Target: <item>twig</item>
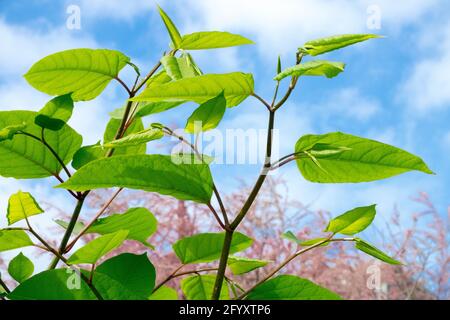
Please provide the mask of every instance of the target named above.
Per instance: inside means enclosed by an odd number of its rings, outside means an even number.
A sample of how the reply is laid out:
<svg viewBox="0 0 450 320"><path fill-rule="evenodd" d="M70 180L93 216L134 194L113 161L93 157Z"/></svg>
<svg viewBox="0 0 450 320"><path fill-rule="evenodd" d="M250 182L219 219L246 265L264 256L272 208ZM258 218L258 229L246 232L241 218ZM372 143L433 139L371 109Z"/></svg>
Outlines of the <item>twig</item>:
<svg viewBox="0 0 450 320"><path fill-rule="evenodd" d="M104 214L104 213L111 204L123 189L124 188L119 188L112 196L100 209L96 214L92 220L85 226L73 240L67 245L64 253L66 253L70 251L76 243L85 233L97 220L100 216Z"/></svg>

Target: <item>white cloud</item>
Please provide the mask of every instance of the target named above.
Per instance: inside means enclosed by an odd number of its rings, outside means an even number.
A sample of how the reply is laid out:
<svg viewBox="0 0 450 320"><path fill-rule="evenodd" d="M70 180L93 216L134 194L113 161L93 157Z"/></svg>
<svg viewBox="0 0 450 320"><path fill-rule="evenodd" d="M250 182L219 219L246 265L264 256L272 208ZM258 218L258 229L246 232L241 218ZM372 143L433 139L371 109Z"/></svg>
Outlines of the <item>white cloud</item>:
<svg viewBox="0 0 450 320"><path fill-rule="evenodd" d="M322 110L327 110L327 113L332 113L330 115L336 116L334 115L344 116L353 120L364 121L370 120L373 116L379 112L381 108L379 103L376 100L363 96L357 88L344 88L329 96L326 102L319 108Z"/></svg>

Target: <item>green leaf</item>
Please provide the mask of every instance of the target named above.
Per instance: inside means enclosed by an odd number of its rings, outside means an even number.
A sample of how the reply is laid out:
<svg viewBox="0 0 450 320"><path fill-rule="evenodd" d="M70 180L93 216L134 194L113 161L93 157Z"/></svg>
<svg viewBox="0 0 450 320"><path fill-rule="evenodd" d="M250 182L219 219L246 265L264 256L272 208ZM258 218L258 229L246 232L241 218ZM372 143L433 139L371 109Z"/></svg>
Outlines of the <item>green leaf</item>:
<svg viewBox="0 0 450 320"><path fill-rule="evenodd" d="M62 169L61 165L56 159L49 149L39 141L22 134L16 134L12 140L0 142L0 176L7 177L12 177L18 179L27 179L48 177L59 173ZM59 156L65 164L69 163L75 153L81 145L82 137L66 124L60 131L49 131L45 132L45 140ZM29 111L4 111L0 113L0 127L5 127L22 123L28 124L22 131L40 138L42 129L33 123L37 113Z"/></svg>
<svg viewBox="0 0 450 320"><path fill-rule="evenodd" d="M34 244L24 230L4 230L0 229L0 252L11 250L24 247L32 246Z"/></svg>
<svg viewBox="0 0 450 320"><path fill-rule="evenodd" d="M162 8L158 6L159 13L165 25L173 44L174 49L179 49L180 47L181 40L181 36L178 30L168 15L164 12Z"/></svg>
<svg viewBox="0 0 450 320"><path fill-rule="evenodd" d="M303 241L303 240L298 239L296 235L291 231L287 231L287 232L282 234L282 237L297 244L301 246L311 246L316 244L325 240L327 240L327 238L317 238ZM330 242L328 241L320 245L321 246L327 246Z"/></svg>
<svg viewBox="0 0 450 320"><path fill-rule="evenodd" d="M129 134L123 138L116 140L110 142L103 145L103 148L115 148L134 147L144 145L148 142L155 140L161 139L164 135L163 130L154 128L150 128L138 132Z"/></svg>
<svg viewBox="0 0 450 320"><path fill-rule="evenodd" d="M19 132L25 129L28 126L24 123L16 125L10 125L0 129L0 142L7 140L12 140L15 135Z"/></svg>
<svg viewBox="0 0 450 320"><path fill-rule="evenodd" d="M214 261L220 258L221 253L225 237L225 232L220 233L203 233L181 239L174 244L173 248L177 256L183 264L191 264ZM231 244L230 253L231 254L244 250L251 246L253 240L242 233L236 232L233 236Z"/></svg>
<svg viewBox="0 0 450 320"><path fill-rule="evenodd" d="M95 271L106 275L120 283L120 284L131 292L141 297L145 298L151 295L152 292L155 285L156 272L154 266L149 260L146 254L138 255L128 253L124 253L107 260L97 267Z"/></svg>
<svg viewBox="0 0 450 320"><path fill-rule="evenodd" d="M178 58L171 55L167 55L162 58L161 62L168 75L173 80L179 80L185 78L191 78L202 74L194 62L192 58L189 54L185 53Z"/></svg>
<svg viewBox="0 0 450 320"><path fill-rule="evenodd" d="M57 187L78 191L83 191L102 188L121 187L161 193L159 194L170 195L181 200L191 200L202 203L208 203L212 195L212 179L210 170L208 165L204 164L177 164L173 162L171 156L159 155L133 155L129 156L117 156L105 159L100 159L87 164L78 171L68 180Z"/></svg>
<svg viewBox="0 0 450 320"><path fill-rule="evenodd" d="M197 133L201 131L207 131L216 128L222 119L225 113L226 107L226 101L223 91L218 96L211 99L205 102L198 107L192 114L188 119L185 128L186 132L193 133Z"/></svg>
<svg viewBox="0 0 450 320"><path fill-rule="evenodd" d="M101 146L100 142L98 142L94 145L85 146L81 148L74 154L72 163L72 167L77 170L84 166L85 165L93 161L101 158L105 156L105 150L102 149Z"/></svg>
<svg viewBox="0 0 450 320"><path fill-rule="evenodd" d="M56 53L48 56L35 63L24 76L28 83L36 89L50 95L60 95L71 94L73 101L84 101L91 100L98 96L104 90L111 80L118 76L120 70L128 63L130 59L119 51L103 49L73 49Z"/></svg>
<svg viewBox="0 0 450 320"><path fill-rule="evenodd" d="M189 50L193 50L210 49L230 47L250 44L254 44L254 42L240 35L227 32L211 31L205 32L197 32L190 34L184 35L181 39L180 49Z"/></svg>
<svg viewBox="0 0 450 320"><path fill-rule="evenodd" d="M85 282L81 280L77 274L73 270L67 269L56 269L42 272L30 278L21 284L13 291L8 295L8 299L15 300L95 300L96 298Z"/></svg>
<svg viewBox="0 0 450 320"><path fill-rule="evenodd" d="M152 293L148 300L178 300L178 295L176 290L170 287L163 285L165 286L162 286L157 290L153 293Z"/></svg>
<svg viewBox="0 0 450 320"><path fill-rule="evenodd" d="M88 229L86 233L97 233L103 235L116 232L121 230L125 230L129 231L127 238L138 241L146 246L150 246L147 241L150 236L156 232L157 228L157 220L151 212L145 208L131 208L122 214L114 214L107 217L99 219Z"/></svg>
<svg viewBox="0 0 450 320"><path fill-rule="evenodd" d="M24 282L27 279L33 274L34 270L34 265L31 260L21 253L20 253L14 258L13 258L9 264L8 268L8 272L14 280L15 280L20 283Z"/></svg>
<svg viewBox="0 0 450 320"><path fill-rule="evenodd" d="M100 272L94 272L93 279L93 283L94 287L98 290L104 300L145 300L145 297L139 295L131 290L120 282L114 279L107 275ZM90 274L87 270L82 270L83 274L89 279Z"/></svg>
<svg viewBox="0 0 450 320"><path fill-rule="evenodd" d="M230 256L228 260L228 265L234 275L239 275L247 273L259 268L266 266L270 261L264 260L252 259L243 257L235 256Z"/></svg>
<svg viewBox="0 0 450 320"><path fill-rule="evenodd" d="M378 180L386 178L410 171L414 170L432 174L432 172L420 158L407 152L392 146L379 142L339 132L320 135L307 135L300 138L296 143L295 152L299 154L304 154L308 155L307 157L301 156L297 158L297 165L303 176L309 181L323 183L335 183L364 182ZM311 153L318 144L322 145L324 144L347 149L342 152L322 152L311 158Z"/></svg>
<svg viewBox="0 0 450 320"><path fill-rule="evenodd" d="M305 53L310 55L315 56L338 49L354 44L374 38L380 38L380 36L373 34L343 34L345 35L340 35L323 38L318 39L306 42L300 50Z"/></svg>
<svg viewBox="0 0 450 320"><path fill-rule="evenodd" d="M328 225L324 231L329 232L338 233L346 235L353 235L362 231L368 227L372 222L375 217L376 213L375 203L374 205L362 207L358 207L347 212L331 220Z"/></svg>
<svg viewBox="0 0 450 320"><path fill-rule="evenodd" d="M187 300L211 300L212 295L214 287L216 275L196 275L188 277L184 278L181 282L181 288ZM219 300L229 300L229 294L228 289L225 283L223 282L219 298Z"/></svg>
<svg viewBox="0 0 450 320"><path fill-rule="evenodd" d="M328 78L332 78L336 76L340 73L344 71L345 63L329 61L315 60L299 64L288 68L284 70L275 77L274 80L279 81L289 76L324 76Z"/></svg>
<svg viewBox="0 0 450 320"><path fill-rule="evenodd" d="M172 81L173 80L167 73L165 69L162 70L155 74L147 81L146 86L148 87L152 85L159 85L167 83Z"/></svg>
<svg viewBox="0 0 450 320"><path fill-rule="evenodd" d="M119 128L120 128L121 120L115 119L110 119L107 125L104 135L103 145L111 143L114 139ZM115 151L113 156L121 155L142 154L146 153L146 144L141 144L139 145L131 146L119 148ZM123 138L125 138L135 133L142 132L144 129L142 119L136 117L124 133Z"/></svg>
<svg viewBox="0 0 450 320"><path fill-rule="evenodd" d="M77 235L85 228L84 222L83 224L81 221L77 221L75 224L72 234ZM69 224L68 222L59 219L55 219L54 222L63 228L66 229L68 228Z"/></svg>
<svg viewBox="0 0 450 320"><path fill-rule="evenodd" d="M359 250L365 252L365 253L374 257L389 264L398 265L402 264L402 263L392 258L385 253L375 247L369 243L361 239L357 238L355 238L355 247Z"/></svg>
<svg viewBox="0 0 450 320"><path fill-rule="evenodd" d="M74 103L69 93L68 95L59 96L54 98L47 103L44 108L40 110L35 119L35 124L43 128L55 131L61 130L70 118L74 107Z"/></svg>
<svg viewBox="0 0 450 320"><path fill-rule="evenodd" d="M172 102L192 101L198 103L202 103L217 96L223 91L227 102L227 107L232 107L237 105L246 99L249 95L253 93L254 87L254 83L252 75L238 72L225 74L209 74L198 76L193 78L183 79L159 85L152 85L147 88L138 96L129 100L136 101L161 102L159 101Z"/></svg>
<svg viewBox="0 0 450 320"><path fill-rule="evenodd" d="M250 300L339 300L343 299L339 295L308 280L290 275L280 275L259 285L248 294L247 299Z"/></svg>
<svg viewBox="0 0 450 320"><path fill-rule="evenodd" d="M17 222L27 218L44 212L36 201L30 193L26 192L19 191L19 192L11 196L9 199L7 211L7 216L8 224L11 225Z"/></svg>
<svg viewBox="0 0 450 320"><path fill-rule="evenodd" d="M120 231L102 236L93 240L84 246L79 249L68 259L67 263L72 264L94 264L105 255L120 246L127 237L129 231L125 230L120 230Z"/></svg>

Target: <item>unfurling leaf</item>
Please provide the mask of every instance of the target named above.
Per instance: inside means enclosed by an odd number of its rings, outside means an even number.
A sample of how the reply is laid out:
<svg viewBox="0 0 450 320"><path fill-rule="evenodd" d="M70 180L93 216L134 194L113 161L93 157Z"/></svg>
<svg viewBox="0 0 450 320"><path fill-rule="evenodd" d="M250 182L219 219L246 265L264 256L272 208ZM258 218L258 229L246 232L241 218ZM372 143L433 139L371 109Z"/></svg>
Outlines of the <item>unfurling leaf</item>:
<svg viewBox="0 0 450 320"><path fill-rule="evenodd" d="M203 131L207 131L216 128L222 119L225 113L226 107L226 101L223 91L218 96L211 99L205 102L198 107L192 114L188 119L185 128L186 132L191 133L197 133Z"/></svg>
<svg viewBox="0 0 450 320"><path fill-rule="evenodd" d="M402 263L392 258L385 253L375 247L369 243L361 239L357 238L355 238L355 247L359 250L365 252L365 253L374 257L389 264L398 265L402 264Z"/></svg>
<svg viewBox="0 0 450 320"><path fill-rule="evenodd" d="M368 227L372 222L375 217L376 213L375 205L370 205L372 206L359 207L351 210L331 220L328 225L324 231L329 232L338 233L346 235L353 235L362 231Z"/></svg>
<svg viewBox="0 0 450 320"><path fill-rule="evenodd" d="M184 294L188 300L210 300L212 295L216 276L212 275L195 275L188 277L184 278L181 282L181 288ZM229 295L228 288L224 282L220 292L219 300L229 300Z"/></svg>
<svg viewBox="0 0 450 320"><path fill-rule="evenodd" d="M145 145L148 142L155 140L161 139L164 135L163 131L160 129L151 128L145 130L130 134L120 139L112 141L103 145L103 148L116 148L133 147L141 145Z"/></svg>
<svg viewBox="0 0 450 320"><path fill-rule="evenodd" d="M183 264L190 264L215 261L220 258L221 253L225 237L225 232L220 233L204 233L184 238L176 242L173 246L173 248L177 256ZM235 232L232 239L230 253L231 254L247 249L252 244L253 240L241 233Z"/></svg>
<svg viewBox="0 0 450 320"><path fill-rule="evenodd" d="M127 230L121 230L114 233L108 234L95 239L88 243L84 246L79 249L68 259L67 263L72 264L94 264L100 259L107 254L121 245L126 238L127 238L128 232Z"/></svg>
<svg viewBox="0 0 450 320"><path fill-rule="evenodd" d="M288 231L284 233L283 232L282 237L301 246L310 246L318 244L320 242L324 242L319 246L327 246L330 242L325 240L327 240L327 238L318 238L307 240L302 240L298 239L296 235L291 231Z"/></svg>
<svg viewBox="0 0 450 320"><path fill-rule="evenodd" d="M187 79L183 79L159 85L152 85L147 88L138 96L129 100L136 101L159 102L177 102L192 101L198 103L202 103L217 96L223 91L227 102L227 107L232 107L237 105L246 99L249 95L253 93L254 83L252 75L238 72L225 74L207 74Z"/></svg>
<svg viewBox="0 0 450 320"><path fill-rule="evenodd" d="M340 35L322 38L306 42L302 48L299 50L310 55L315 56L345 47L354 44L374 38L380 38L380 36L373 34L343 34L345 35Z"/></svg>
<svg viewBox="0 0 450 320"><path fill-rule="evenodd" d="M24 282L27 279L33 274L34 270L34 265L31 260L21 253L20 253L14 258L13 258L9 264L8 268L8 272L14 280L15 280L20 283Z"/></svg>
<svg viewBox="0 0 450 320"><path fill-rule="evenodd" d="M84 101L91 100L98 96L104 90L111 80L117 77L121 69L129 63L129 58L119 51L103 49L73 49L55 53L44 58L34 64L24 76L28 83L36 89L50 95L63 95L70 94L73 101Z"/></svg>
<svg viewBox="0 0 450 320"><path fill-rule="evenodd" d="M119 187L155 192L166 195L170 195L181 200L191 200L202 203L208 203L212 195L212 179L209 167L205 164L177 164L173 162L171 156L159 155L130 155L128 156L115 156L110 158L100 159L89 163L81 168L68 180L57 187L78 191L83 191L102 188Z"/></svg>
<svg viewBox="0 0 450 320"><path fill-rule="evenodd" d="M59 96L54 98L47 103L44 108L39 111L35 119L35 124L43 128L55 131L61 130L70 118L74 107L73 101L69 93L68 95Z"/></svg>
<svg viewBox="0 0 450 320"><path fill-rule="evenodd" d="M121 120L115 119L110 119L107 125L104 135L104 139L103 144L108 144L113 142L121 124ZM114 156L123 155L146 154L146 144L138 144L136 145L124 146L115 150L113 157ZM122 138L126 138L131 135L136 133L144 131L144 126L141 118L135 118L126 130Z"/></svg>
<svg viewBox="0 0 450 320"><path fill-rule="evenodd" d="M259 285L248 294L247 299L250 300L341 300L342 298L335 293L308 280L291 275L280 275Z"/></svg>
<svg viewBox="0 0 450 320"><path fill-rule="evenodd" d="M182 36L181 41L180 48L186 50L193 50L210 49L230 47L250 44L254 44L254 42L240 35L234 34L228 32L210 31L204 32L197 32L189 34Z"/></svg>
<svg viewBox="0 0 450 320"><path fill-rule="evenodd" d="M345 63L329 61L315 60L313 61L309 61L286 69L277 75L273 80L279 81L289 76L324 76L328 78L332 78L336 76L340 73L344 71Z"/></svg>
<svg viewBox="0 0 450 320"><path fill-rule="evenodd" d="M27 125L24 123L16 125L10 125L0 129L0 142L7 140L12 140L15 135L19 132L25 129Z"/></svg>
<svg viewBox="0 0 450 320"><path fill-rule="evenodd" d="M202 74L202 73L195 63L192 58L188 53L184 53L178 58L171 55L167 55L162 58L161 62L166 72L172 80L179 80L185 78L191 78Z"/></svg>
<svg viewBox="0 0 450 320"><path fill-rule="evenodd" d="M8 224L11 225L17 222L28 218L34 215L40 214L44 212L36 201L30 193L26 192L19 191L18 193L12 195L9 199L7 212L7 216Z"/></svg>
<svg viewBox="0 0 450 320"><path fill-rule="evenodd" d="M423 161L422 159L401 149L376 141L339 132L320 135L306 135L299 139L296 144L295 151L297 154L308 153L315 148L317 144L334 146L334 150L342 149L338 152L323 152L323 148L320 148L321 152L316 154L312 160L310 157L301 157L297 158L297 165L303 176L309 181L323 183L337 183L364 182L378 180L386 178L410 171L414 170L432 174L432 172Z"/></svg>

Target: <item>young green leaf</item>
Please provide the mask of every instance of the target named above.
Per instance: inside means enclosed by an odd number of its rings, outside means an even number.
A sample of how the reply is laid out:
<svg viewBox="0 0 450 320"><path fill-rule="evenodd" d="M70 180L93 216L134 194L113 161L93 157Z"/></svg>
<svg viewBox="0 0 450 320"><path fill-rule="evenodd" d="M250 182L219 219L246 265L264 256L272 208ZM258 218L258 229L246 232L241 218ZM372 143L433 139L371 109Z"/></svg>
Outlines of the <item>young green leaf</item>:
<svg viewBox="0 0 450 320"><path fill-rule="evenodd" d="M243 45L254 44L254 42L240 35L227 32L211 31L205 32L197 32L190 34L185 35L181 38L180 49L189 50L193 50L210 49L230 47Z"/></svg>
<svg viewBox="0 0 450 320"><path fill-rule="evenodd" d="M280 275L259 285L248 294L247 299L250 300L341 300L342 298L335 293L308 280L291 275Z"/></svg>
<svg viewBox="0 0 450 320"><path fill-rule="evenodd" d="M170 195L178 199L185 200L191 200L202 203L208 203L212 195L212 179L209 167L205 164L175 164L172 160L171 156L159 155L132 155L128 156L117 156L94 161L84 166L69 179L57 187L78 191L83 191L102 188L119 187L142 190L152 192L157 192L161 194Z"/></svg>
<svg viewBox="0 0 450 320"><path fill-rule="evenodd" d="M8 224L11 225L17 222L25 219L34 215L40 214L44 212L36 201L30 193L20 191L10 197L8 202L7 215Z"/></svg>
<svg viewBox="0 0 450 320"><path fill-rule="evenodd" d="M214 261L220 258L225 236L224 232L220 233L204 233L184 238L176 242L173 246L173 248L177 256L183 264L191 264ZM252 244L253 240L241 233L237 232L233 236L231 244L230 254L245 250Z"/></svg>
<svg viewBox="0 0 450 320"><path fill-rule="evenodd" d="M92 283L93 285L101 295L104 300L146 300L146 297L138 294L130 289L121 282L105 274L100 272L94 271ZM80 270L85 275L86 279L90 277L90 273L86 270Z"/></svg>
<svg viewBox="0 0 450 320"><path fill-rule="evenodd" d="M84 166L85 165L93 161L101 158L105 156L105 151L101 147L100 141L93 145L85 146L81 148L74 154L72 163L72 167L77 170Z"/></svg>
<svg viewBox="0 0 450 320"><path fill-rule="evenodd" d="M125 230L121 230L114 233L108 234L95 239L88 243L84 246L79 249L68 259L67 263L72 264L94 264L105 255L120 246L127 237L129 231Z"/></svg>
<svg viewBox="0 0 450 320"><path fill-rule="evenodd" d="M310 55L315 56L345 47L354 44L374 38L380 38L380 35L370 34L343 34L345 35L340 35L323 38L318 39L306 42L300 50L305 53Z"/></svg>
<svg viewBox="0 0 450 320"><path fill-rule="evenodd" d="M194 62L192 58L189 54L185 53L178 58L171 55L167 55L162 58L161 62L168 76L173 80L179 80L185 78L191 78L202 74Z"/></svg>
<svg viewBox="0 0 450 320"><path fill-rule="evenodd" d="M178 30L175 25L170 18L163 10L162 8L158 6L159 13L165 25L170 37L171 38L174 49L179 49L180 47L181 40L181 36Z"/></svg>
<svg viewBox="0 0 450 320"><path fill-rule="evenodd" d="M117 148L134 147L144 145L148 142L155 140L161 139L165 135L161 129L149 128L151 129L146 129L138 132L129 134L123 138L116 140L110 142L103 145L103 148Z"/></svg>
<svg viewBox="0 0 450 320"><path fill-rule="evenodd" d="M188 277L184 278L181 282L181 288L187 300L210 300L212 295L215 281L215 275L195 275ZM222 300L229 300L229 295L228 288L224 282L222 286L219 299Z"/></svg>
<svg viewBox="0 0 450 320"><path fill-rule="evenodd" d="M223 91L219 95L205 102L198 107L192 114L188 119L185 128L186 132L191 133L197 133L201 131L207 131L216 128L222 119L225 113L227 103Z"/></svg>
<svg viewBox="0 0 450 320"><path fill-rule="evenodd" d="M9 177L13 177L17 179L27 179L48 177L57 174L61 171L62 167L50 150L45 145L33 138L22 134L16 134L12 140L4 141L0 142L0 176ZM45 132L45 139L48 144L59 156L65 164L69 163L75 153L81 145L82 139L80 135L66 124L60 131L49 131ZM23 123L27 124L26 129L21 130L40 138L42 129L33 123L37 113L29 111L4 111L0 113L0 128Z"/></svg>
<svg viewBox="0 0 450 320"><path fill-rule="evenodd" d="M56 53L48 56L35 63L24 76L28 83L36 89L50 95L63 95L70 94L73 101L84 101L91 100L98 96L104 90L111 80L117 77L121 69L129 63L129 58L119 51L103 49L73 49Z"/></svg>
<svg viewBox="0 0 450 320"><path fill-rule="evenodd" d="M107 125L104 135L104 139L103 144L107 144L112 143L119 128L122 120L114 119L110 119ZM145 154L146 152L146 144L136 144L138 145L125 146L114 151L114 156L122 155ZM144 126L141 118L136 118L127 129L123 135L123 139L133 134L142 132L144 130Z"/></svg>
<svg viewBox="0 0 450 320"><path fill-rule="evenodd" d="M19 132L24 130L27 126L25 123L21 123L23 124L14 125L10 125L0 129L0 142L7 140L12 140L15 135Z"/></svg>
<svg viewBox="0 0 450 320"><path fill-rule="evenodd" d="M152 293L148 299L149 300L178 300L178 295L176 290L170 287L164 285L159 288L159 289Z"/></svg>
<svg viewBox="0 0 450 320"><path fill-rule="evenodd" d="M129 100L136 101L161 102L159 101L172 102L192 101L198 103L202 103L217 96L223 91L227 102L227 107L232 107L238 105L248 97L253 92L254 86L253 75L236 72L225 74L207 74L187 79L183 79L159 85L152 85L147 88L138 96Z"/></svg>
<svg viewBox="0 0 450 320"><path fill-rule="evenodd" d="M150 246L147 241L150 236L156 232L157 228L157 221L153 214L147 208L131 208L122 214L114 214L104 218L98 219L85 233L97 233L103 235L116 232L121 230L125 230L129 231L127 238L138 241L146 246Z"/></svg>
<svg viewBox="0 0 450 320"><path fill-rule="evenodd" d="M124 253L107 260L96 268L96 272L104 274L117 281L130 291L139 296L145 298L151 295L152 292L155 285L156 273L155 268L148 258L146 254L137 255L129 253Z"/></svg>
<svg viewBox="0 0 450 320"><path fill-rule="evenodd" d="M32 246L33 243L25 231L21 230L4 230L0 229L0 252L11 250L24 247Z"/></svg>
<svg viewBox="0 0 450 320"><path fill-rule="evenodd" d="M338 62L318 60L313 60L290 67L284 70L275 77L274 80L279 81L287 77L292 76L324 76L328 78L332 78L336 76L340 73L344 71L345 65L344 63Z"/></svg>
<svg viewBox="0 0 450 320"><path fill-rule="evenodd" d="M375 247L369 243L361 239L357 238L355 238L355 247L359 250L363 252L389 264L398 265L402 264L402 263L392 258L385 253Z"/></svg>
<svg viewBox="0 0 450 320"><path fill-rule="evenodd" d="M304 177L309 181L323 183L335 183L364 182L378 180L386 178L410 171L414 170L432 174L432 172L423 161L422 159L405 151L383 143L339 132L320 135L307 135L302 137L296 142L295 153L310 152L316 144L327 144L342 148L349 149L342 152L334 152L316 155L315 158L319 163L320 167L309 157L299 157L297 160L298 167Z"/></svg>
<svg viewBox="0 0 450 320"><path fill-rule="evenodd" d="M68 95L59 96L54 98L47 103L38 113L35 119L35 124L43 128L55 131L61 130L70 118L74 107L74 103L69 93Z"/></svg>
<svg viewBox="0 0 450 320"><path fill-rule="evenodd" d="M372 222L375 217L376 213L375 205L370 205L372 206L358 207L347 212L331 220L328 225L324 231L327 232L338 233L346 235L353 235L362 231L368 227Z"/></svg>
<svg viewBox="0 0 450 320"><path fill-rule="evenodd" d="M235 256L230 256L228 260L228 265L234 275L241 275L252 271L259 268L266 266L270 261L264 260L252 259L243 257Z"/></svg>
<svg viewBox="0 0 450 320"><path fill-rule="evenodd" d="M146 83L146 87L148 87L152 85L159 85L167 83L172 81L173 80L167 73L165 69L163 69L151 77Z"/></svg>
<svg viewBox="0 0 450 320"><path fill-rule="evenodd" d="M316 244L325 240L327 240L327 238L317 238L303 241L303 240L298 239L296 235L292 232L291 231L287 231L287 232L282 234L282 237L301 246L311 246ZM330 242L328 241L323 243L319 246L327 246Z"/></svg>
<svg viewBox="0 0 450 320"><path fill-rule="evenodd" d="M73 229L73 232L71 232L75 235L77 235L85 228L85 224L83 222L79 221L77 221ZM65 229L67 229L69 225L69 223L63 220L59 219L55 219L54 222L60 226Z"/></svg>
<svg viewBox="0 0 450 320"><path fill-rule="evenodd" d="M8 299L15 300L96 300L96 297L86 283L80 279L74 271L70 269L56 269L54 270L48 270L35 275L22 283L8 295Z"/></svg>
<svg viewBox="0 0 450 320"><path fill-rule="evenodd" d="M13 258L9 264L8 268L8 272L14 280L15 280L20 283L24 282L26 280L33 274L34 270L34 265L31 260L21 253L20 253L14 258Z"/></svg>

